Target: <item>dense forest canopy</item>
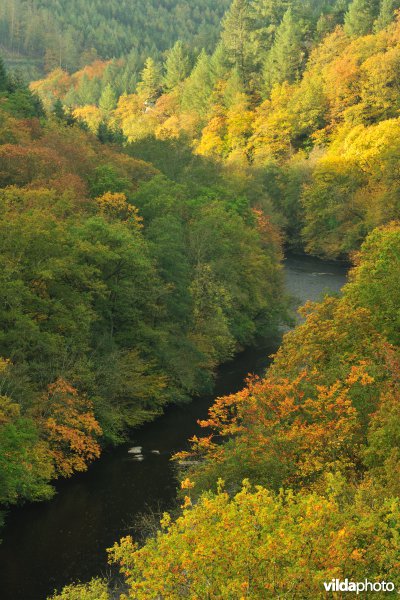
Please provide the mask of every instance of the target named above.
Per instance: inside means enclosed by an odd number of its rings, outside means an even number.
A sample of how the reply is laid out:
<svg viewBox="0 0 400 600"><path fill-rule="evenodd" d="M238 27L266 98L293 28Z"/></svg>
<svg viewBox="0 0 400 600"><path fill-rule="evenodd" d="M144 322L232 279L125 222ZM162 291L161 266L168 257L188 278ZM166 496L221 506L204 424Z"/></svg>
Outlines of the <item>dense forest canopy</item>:
<svg viewBox="0 0 400 600"><path fill-rule="evenodd" d="M0 6L0 48L5 51L13 64L36 59L39 67L48 70L57 66L73 71L97 57L107 59L120 57L134 51L139 56L158 55L172 46L177 39L182 39L193 48L212 48L218 36L220 21L229 4L229 0L197 0L193 1L161 0L69 0L3 0Z"/></svg>
<svg viewBox="0 0 400 600"><path fill-rule="evenodd" d="M132 79L131 57L109 62L97 61L72 75L59 68L30 86L40 96L49 111L59 103L75 118L83 122L102 139L122 138L129 151L166 169L162 147L190 147L196 155L205 157L219 164L227 171L236 170L255 196L261 192L260 201L285 231L287 245L319 256L343 258L359 247L366 234L375 227L397 217L399 208L394 158L398 152L398 113L400 93L397 70L400 54L400 25L396 16L396 2L367 3L363 12L358 9L359 0L346 7L343 3L283 3L235 0L223 20L220 40L212 54L202 50L195 59L183 41L176 42L161 62L148 57L141 72Z"/></svg>
<svg viewBox="0 0 400 600"><path fill-rule="evenodd" d="M2 43L7 56L44 60L47 74L27 87L18 73L8 73L0 60L0 501L3 506L52 496L51 480L84 470L107 443L118 443L128 429L156 416L167 403L185 401L211 389L217 366L260 337L272 335L288 319L281 264L283 246L322 257L354 261L349 280L340 297L327 297L302 309L303 323L286 334L266 377L250 378L241 392L217 399L203 423L207 435L191 440L191 450L176 455L183 501L176 518L165 513L157 534L139 547L129 536L109 551L126 579L126 598L319 598L323 582L338 578L386 580L399 587L400 492L399 367L400 214L398 165L400 152L400 25L398 0L235 0L231 3L110 3L26 3L22 0L1 5ZM87 585L69 586L54 599L108 600L108 583L97 578Z"/></svg>
<svg viewBox="0 0 400 600"><path fill-rule="evenodd" d="M325 596L324 584L333 580L369 583L379 592L384 581L394 598L400 585L398 562L400 551L400 457L399 320L400 226L398 222L375 229L364 242L342 296L311 303L302 309L304 322L284 336L283 343L265 377L251 377L242 392L217 399L202 425L206 430L205 436L192 439L192 449L175 455L181 479L180 508L161 517L158 533L139 545L128 535L108 551L110 561L119 565L128 589L119 598L141 600L160 597L172 600L180 598L248 598L254 600L279 597L290 599L299 597L312 600ZM110 600L113 596L106 580L95 579L86 585L68 586L51 600Z"/></svg>
<svg viewBox="0 0 400 600"><path fill-rule="evenodd" d="M205 159L194 158L187 166L187 174L179 183L169 179L149 163L130 156L119 147L103 144L63 112L46 117L39 99L0 65L0 240L1 283L0 338L1 353L0 442L0 503L5 505L26 499L37 500L51 496L50 479L86 469L88 462L99 455L101 445L121 440L125 430L157 416L166 403L186 401L197 394L211 391L215 368L258 337L273 332L283 316L280 234L272 224L228 178Z"/></svg>

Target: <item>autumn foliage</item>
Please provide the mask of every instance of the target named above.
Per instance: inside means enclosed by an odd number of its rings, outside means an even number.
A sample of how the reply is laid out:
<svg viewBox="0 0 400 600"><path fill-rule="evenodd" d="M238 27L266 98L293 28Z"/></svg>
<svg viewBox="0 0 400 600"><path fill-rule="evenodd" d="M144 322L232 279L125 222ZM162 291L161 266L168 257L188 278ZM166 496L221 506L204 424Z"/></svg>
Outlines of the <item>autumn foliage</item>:
<svg viewBox="0 0 400 600"><path fill-rule="evenodd" d="M161 596L172 600L180 598L315 598L323 595L323 583L333 579L363 581L367 572L369 581L390 581L399 586L399 424L400 374L398 346L388 342L385 331L387 304L376 304L374 314L368 310L369 294L363 296L364 286L374 294L390 294L397 259L396 246L399 226L394 223L371 234L363 246L342 297L308 305L303 311L306 320L284 337L283 344L265 378L251 377L243 390L235 394L218 398L210 409L208 418L199 424L206 429L206 436L192 439L191 451L178 453L174 458L181 464L181 514L175 519L164 513L158 535L140 546L127 536L109 550L110 560L118 562L127 582L128 592L120 598L145 598ZM367 269L373 259L375 268Z"/></svg>
<svg viewBox="0 0 400 600"><path fill-rule="evenodd" d="M70 476L76 471L85 471L89 462L100 456L100 446L97 440L103 433L94 415L92 403L84 397L80 397L76 389L60 378L53 384L49 385L46 395L40 399L40 404L38 408L40 412L39 421L42 427L44 437L48 443L50 454L54 461L57 474L66 477Z"/></svg>
<svg viewBox="0 0 400 600"><path fill-rule="evenodd" d="M145 53L125 48L136 43L129 29L119 27L125 4L120 5L116 39L99 38L88 28L102 54L82 43L74 56L69 31L39 46L48 75L27 87L16 75L9 75L0 60L0 357L0 505L51 498L51 480L85 470L104 444L120 442L128 430L160 414L166 405L211 393L217 367L246 346L282 332L279 326L290 322L282 275L282 246L316 256L353 262L343 293L304 305L297 327L285 332L267 374L249 377L243 390L217 399L200 425L205 431L173 458L181 483L175 516L164 514L157 534L140 545L126 536L110 550L110 560L119 564L127 586L120 599L218 600L280 598L313 600L324 595L323 582L333 579L392 581L399 588L400 482L400 245L398 160L400 149L400 20L397 2L356 0L264 1L233 0L221 23L219 44L206 44L212 30L200 31L190 45L174 39L172 25L166 38L174 47L166 49L164 13L153 15L153 1L145 3L160 46L144 43ZM95 579L87 585L69 586L56 598L108 599L111 594L104 580ZM194 3L177 5L175 23L187 26L187 13L198 23L209 24L217 14L206 0L204 20ZM10 15L0 8L0 18L7 44L13 46L15 18L26 35L19 8ZM62 68L64 54L79 70ZM143 24L142 16L130 7L128 16ZM53 50L57 38L58 64Z"/></svg>
<svg viewBox="0 0 400 600"><path fill-rule="evenodd" d="M188 401L193 395L211 391L216 367L254 339L260 331L274 331L283 316L280 236L272 220L254 215L249 197L236 198L236 192L221 173L194 179L190 174L180 183L165 176L153 165L132 155L114 135L112 122L103 123L102 136L92 131L59 101L46 112L40 100L22 81L7 73L0 60L0 356L4 357L0 373L0 506L49 498L54 491L50 480L85 470L107 444L120 443L127 431L160 414L167 403ZM99 61L71 76L58 69L49 81L31 86L60 99L68 87L93 82L107 72L111 64ZM113 92L108 89L96 111L112 111ZM174 96L159 104L160 115L173 115ZM120 108L125 117L133 107L132 98L126 97ZM147 76L147 88L152 86L152 73Z"/></svg>

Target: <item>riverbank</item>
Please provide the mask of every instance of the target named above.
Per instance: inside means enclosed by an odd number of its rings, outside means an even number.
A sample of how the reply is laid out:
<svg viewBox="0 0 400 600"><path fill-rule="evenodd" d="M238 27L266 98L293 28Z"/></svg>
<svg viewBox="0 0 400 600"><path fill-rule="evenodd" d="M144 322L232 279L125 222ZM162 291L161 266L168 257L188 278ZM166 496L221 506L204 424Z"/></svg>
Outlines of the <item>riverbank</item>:
<svg viewBox="0 0 400 600"><path fill-rule="evenodd" d="M269 355L278 349L279 340L269 341L257 348L248 349L220 369L213 395L200 398L185 406L170 406L162 417L136 431L129 443L105 453L87 472L57 483L57 495L52 501L38 505L29 505L11 510L3 534L3 543L0 547L0 579L2 583L2 600L42 600L55 589L73 581L85 581L96 575L106 575L109 571L104 550L129 531L134 537L138 533L132 525L139 514L149 510L162 510L170 506L175 500L175 483L173 467L169 460L172 453L186 446L188 438L198 432L197 419L205 417L214 397L236 391L241 388L244 379L249 372L262 373L269 364ZM297 297L297 303L303 303L308 299L315 300L327 291L337 292L345 281L345 267L339 264L307 257L289 256L285 262L286 286L288 292ZM144 460L139 461L127 451L133 446L142 446Z"/></svg>

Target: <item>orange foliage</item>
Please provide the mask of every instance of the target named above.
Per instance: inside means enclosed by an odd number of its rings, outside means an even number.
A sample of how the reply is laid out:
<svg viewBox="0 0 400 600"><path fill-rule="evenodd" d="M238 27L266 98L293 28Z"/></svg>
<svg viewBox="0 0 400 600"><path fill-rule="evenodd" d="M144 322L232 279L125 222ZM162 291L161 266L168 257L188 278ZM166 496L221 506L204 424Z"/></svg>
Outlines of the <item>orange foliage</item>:
<svg viewBox="0 0 400 600"><path fill-rule="evenodd" d="M139 215L136 207L128 203L125 194L121 193L114 193L108 192L96 199L98 205L101 213L115 219L118 219L128 224L135 229L139 229L143 227L142 223L143 219Z"/></svg>
<svg viewBox="0 0 400 600"><path fill-rule="evenodd" d="M262 210L257 208L253 208L252 211L255 217L256 221L256 226L262 240L264 247L269 247L273 244L280 257L283 258L282 248L283 244L283 239L281 234L277 227L273 225L269 216L265 214Z"/></svg>
<svg viewBox="0 0 400 600"><path fill-rule="evenodd" d="M81 70L76 72L72 77L73 80L79 82L81 78L85 75L90 79L92 79L95 77L101 78L103 75L106 68L111 61L104 61L98 59L88 65L84 66Z"/></svg>
<svg viewBox="0 0 400 600"><path fill-rule="evenodd" d="M77 390L60 377L56 382L48 386L47 392L41 399L39 410L43 430L59 475L69 477L76 471L83 471L87 469L87 464L100 456L100 446L96 438L103 433L94 415L92 403L86 398L78 394Z"/></svg>
<svg viewBox="0 0 400 600"><path fill-rule="evenodd" d="M25 147L18 145L8 144L0 145L0 186L4 187L11 184L24 185L31 183L34 180L45 180L50 176L60 171L63 163L58 155L47 148L41 147Z"/></svg>
<svg viewBox="0 0 400 600"><path fill-rule="evenodd" d="M209 411L209 419L198 422L201 426L212 430L217 438L235 438L239 448L251 457L253 466L270 460L286 464L287 475L285 483L291 485L313 480L323 473L332 470L353 468L356 462L362 435L356 409L351 403L351 388L357 384L368 388L374 381L365 370L365 365L361 364L351 368L344 382L337 381L332 385L315 385L305 371L292 381L285 379L253 377L247 381L247 387L236 394L218 398ZM201 439L192 438L192 452L179 454L174 457L178 459L200 454L217 462L225 459L226 447L215 443L212 435Z"/></svg>

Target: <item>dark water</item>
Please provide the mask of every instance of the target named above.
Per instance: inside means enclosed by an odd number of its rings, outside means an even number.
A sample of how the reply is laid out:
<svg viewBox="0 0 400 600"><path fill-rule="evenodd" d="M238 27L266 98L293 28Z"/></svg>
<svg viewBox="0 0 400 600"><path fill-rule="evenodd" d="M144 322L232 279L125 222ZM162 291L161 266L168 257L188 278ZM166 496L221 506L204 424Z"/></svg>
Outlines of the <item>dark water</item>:
<svg viewBox="0 0 400 600"><path fill-rule="evenodd" d="M214 396L234 392L242 387L243 380L248 373L262 373L268 365L268 356L276 350L279 342L276 340L246 351L220 369L213 397L202 397L183 407L170 407L164 416L135 432L130 443L104 453L101 459L92 465L88 472L58 483L56 497L50 502L13 509L8 515L6 528L2 531L3 543L0 547L0 600L43 600L56 589L74 581L85 581L96 575L109 574L105 550L123 535L136 533L132 527L138 514L150 509L163 510L173 505L175 494L175 484L173 468L169 460L172 453L187 446L187 439L200 431L195 420L205 417ZM346 266L305 257L289 257L285 263L287 291L298 298L298 305L309 299L319 299L324 292L338 292L345 281ZM143 461L139 462L127 451L133 446L142 446Z"/></svg>

